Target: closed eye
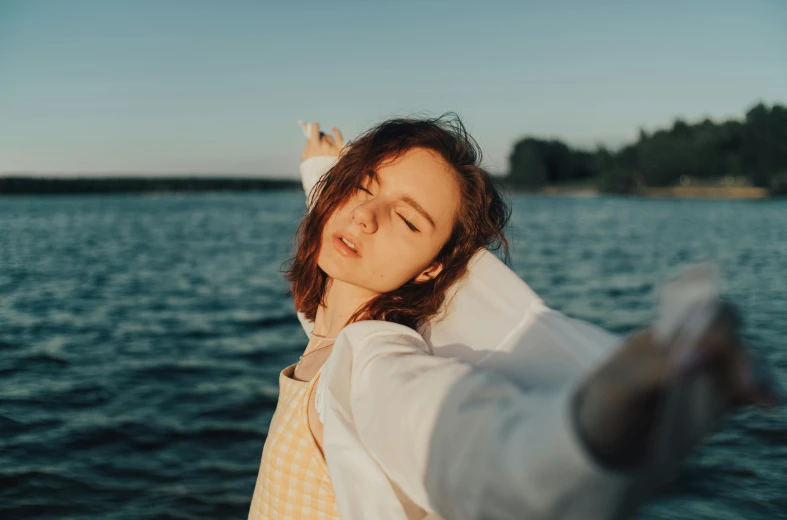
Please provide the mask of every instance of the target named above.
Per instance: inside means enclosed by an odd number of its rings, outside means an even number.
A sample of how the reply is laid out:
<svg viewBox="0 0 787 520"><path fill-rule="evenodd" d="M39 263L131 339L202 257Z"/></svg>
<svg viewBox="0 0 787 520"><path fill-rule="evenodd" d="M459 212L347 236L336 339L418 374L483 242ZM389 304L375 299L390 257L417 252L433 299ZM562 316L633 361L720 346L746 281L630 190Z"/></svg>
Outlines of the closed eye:
<svg viewBox="0 0 787 520"><path fill-rule="evenodd" d="M402 219L412 231L419 232L420 232L414 225L405 218L403 216L399 215Z"/></svg>
<svg viewBox="0 0 787 520"><path fill-rule="evenodd" d="M417 228L408 220L401 215L399 215L400 217L404 222L412 231L416 232L420 232L421 231ZM361 190L365 192L370 195L373 195L370 191L363 186L359 184L357 187Z"/></svg>

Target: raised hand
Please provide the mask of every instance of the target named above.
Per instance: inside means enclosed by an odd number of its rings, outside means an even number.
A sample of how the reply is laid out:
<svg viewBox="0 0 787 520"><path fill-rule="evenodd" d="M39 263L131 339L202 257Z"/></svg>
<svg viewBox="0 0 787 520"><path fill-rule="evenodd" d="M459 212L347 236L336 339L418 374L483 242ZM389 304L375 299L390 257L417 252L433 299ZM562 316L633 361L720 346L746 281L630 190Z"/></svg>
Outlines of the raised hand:
<svg viewBox="0 0 787 520"><path fill-rule="evenodd" d="M311 157L320 156L340 156L344 148L345 143L341 131L335 127L331 128L333 135L326 134L320 131L318 123L314 122L310 124L310 134L301 157L301 162Z"/></svg>
<svg viewBox="0 0 787 520"><path fill-rule="evenodd" d="M712 322L690 353L676 357L672 350L656 343L654 332L650 328L630 336L619 349L585 380L578 392L574 410L578 430L587 447L603 465L616 469L634 469L644 462L660 417L659 412L669 386L679 380L706 374L710 376L722 410L727 411L746 405L775 406L783 400L777 389L762 378L763 368L760 361L744 344L739 334L740 317L734 307L728 303L721 306ZM683 417L683 422L690 423L690 417ZM681 451L691 447L675 447Z"/></svg>

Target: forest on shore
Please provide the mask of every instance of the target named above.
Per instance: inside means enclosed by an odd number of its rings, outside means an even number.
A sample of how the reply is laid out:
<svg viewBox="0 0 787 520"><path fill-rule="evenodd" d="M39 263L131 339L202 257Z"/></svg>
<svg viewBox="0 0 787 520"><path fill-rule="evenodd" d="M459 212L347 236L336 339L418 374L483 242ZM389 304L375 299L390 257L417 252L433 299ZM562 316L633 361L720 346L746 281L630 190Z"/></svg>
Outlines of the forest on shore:
<svg viewBox="0 0 787 520"><path fill-rule="evenodd" d="M643 193L647 188L663 188L677 186L718 186L735 187L748 186L766 189L770 195L787 195L787 107L777 104L770 107L761 102L747 111L742 120L729 120L717 123L709 119L690 124L678 118L671 127L650 132L640 130L637 140L616 150L600 147L592 151L574 149L559 140L526 137L516 143L509 157L509 172L502 180L505 186L517 191L539 191L546 187L574 186L606 193L629 194Z"/></svg>

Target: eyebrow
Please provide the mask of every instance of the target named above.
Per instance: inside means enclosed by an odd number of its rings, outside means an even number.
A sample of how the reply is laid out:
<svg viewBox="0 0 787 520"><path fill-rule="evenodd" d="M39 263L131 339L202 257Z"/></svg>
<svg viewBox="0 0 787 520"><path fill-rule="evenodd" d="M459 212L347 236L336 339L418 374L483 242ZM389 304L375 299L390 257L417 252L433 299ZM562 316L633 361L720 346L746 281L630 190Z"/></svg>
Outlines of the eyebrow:
<svg viewBox="0 0 787 520"><path fill-rule="evenodd" d="M406 194L399 199L408 204L412 207L426 219L430 223L433 228L436 228L436 225L431 217L420 204L411 197Z"/></svg>
<svg viewBox="0 0 787 520"><path fill-rule="evenodd" d="M433 228L436 228L435 222L425 209L414 199L408 195L403 196L398 199L408 204L409 205L428 221ZM376 181L380 185L382 184L382 180L376 172L372 180Z"/></svg>

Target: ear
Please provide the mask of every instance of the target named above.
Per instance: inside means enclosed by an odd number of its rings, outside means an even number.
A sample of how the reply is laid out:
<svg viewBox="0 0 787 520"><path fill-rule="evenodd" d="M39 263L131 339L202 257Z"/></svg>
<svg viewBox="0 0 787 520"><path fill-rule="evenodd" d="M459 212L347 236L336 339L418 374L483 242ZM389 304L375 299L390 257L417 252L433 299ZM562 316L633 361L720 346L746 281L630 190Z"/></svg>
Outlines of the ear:
<svg viewBox="0 0 787 520"><path fill-rule="evenodd" d="M436 277L443 269L443 265L440 263L433 263L433 264L417 276L414 280L417 283L421 283L427 281Z"/></svg>

